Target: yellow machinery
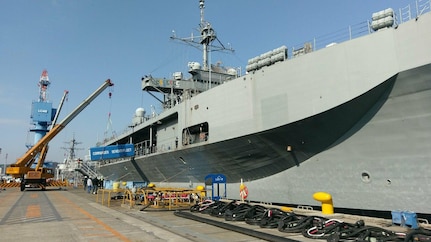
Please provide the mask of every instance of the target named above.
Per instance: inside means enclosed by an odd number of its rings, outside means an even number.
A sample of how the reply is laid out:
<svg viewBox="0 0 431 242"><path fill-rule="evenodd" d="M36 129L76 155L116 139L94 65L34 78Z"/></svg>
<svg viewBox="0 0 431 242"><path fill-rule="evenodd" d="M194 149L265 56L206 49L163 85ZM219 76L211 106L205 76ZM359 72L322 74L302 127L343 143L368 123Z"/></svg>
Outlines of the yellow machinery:
<svg viewBox="0 0 431 242"><path fill-rule="evenodd" d="M48 143L71 121L102 92L109 86L113 86L109 78L94 92L58 124L53 125L53 128L45 135L20 158L15 163L6 168L6 173L16 178L21 178L21 191L25 190L26 185L36 185L45 190L47 183L47 179L50 179L54 177L54 171L51 169L43 167L44 160L48 149ZM38 154L40 156L35 168L31 168Z"/></svg>

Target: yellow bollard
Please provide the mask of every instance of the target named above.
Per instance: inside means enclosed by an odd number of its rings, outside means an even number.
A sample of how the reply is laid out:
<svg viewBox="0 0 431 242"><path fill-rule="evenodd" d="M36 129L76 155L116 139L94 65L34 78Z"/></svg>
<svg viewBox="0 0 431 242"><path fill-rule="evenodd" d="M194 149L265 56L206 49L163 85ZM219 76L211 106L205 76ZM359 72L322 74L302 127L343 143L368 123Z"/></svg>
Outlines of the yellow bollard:
<svg viewBox="0 0 431 242"><path fill-rule="evenodd" d="M201 185L198 185L196 188L197 191L200 191L200 198L202 199L207 196L206 195L205 187Z"/></svg>
<svg viewBox="0 0 431 242"><path fill-rule="evenodd" d="M280 209L284 212L290 212L288 213L293 212L293 209L290 207L282 206Z"/></svg>
<svg viewBox="0 0 431 242"><path fill-rule="evenodd" d="M323 192L317 192L313 194L313 198L318 201L322 203L322 214L332 214L334 213L334 209L333 204L332 197L329 193Z"/></svg>

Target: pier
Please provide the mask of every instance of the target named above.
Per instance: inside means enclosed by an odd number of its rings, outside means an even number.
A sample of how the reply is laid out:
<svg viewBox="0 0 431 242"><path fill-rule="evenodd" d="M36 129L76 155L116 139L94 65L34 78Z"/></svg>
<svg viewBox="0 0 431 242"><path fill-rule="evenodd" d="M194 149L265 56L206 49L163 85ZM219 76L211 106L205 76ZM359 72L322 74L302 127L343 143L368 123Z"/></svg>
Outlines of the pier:
<svg viewBox="0 0 431 242"><path fill-rule="evenodd" d="M285 233L273 228L266 228L252 225L239 221L226 221L223 217L211 216L207 214L190 212L190 209L175 210L165 209L154 209L146 210L137 205L131 206L130 200L122 198L114 199L115 191L109 199L109 207L107 202L102 202L101 195L103 191L98 194L87 193L83 188L66 188L54 188L43 191L39 189L28 189L22 193L18 188L8 188L0 192L0 231L3 241L21 240L44 241L180 241L315 241L315 239L306 238L300 233ZM360 219L368 226L372 226L402 234L407 234L412 228L393 225L391 220L356 216L343 214L332 214L330 218L353 224ZM304 211L297 212L309 216L323 216L319 211ZM19 233L13 232L19 229Z"/></svg>

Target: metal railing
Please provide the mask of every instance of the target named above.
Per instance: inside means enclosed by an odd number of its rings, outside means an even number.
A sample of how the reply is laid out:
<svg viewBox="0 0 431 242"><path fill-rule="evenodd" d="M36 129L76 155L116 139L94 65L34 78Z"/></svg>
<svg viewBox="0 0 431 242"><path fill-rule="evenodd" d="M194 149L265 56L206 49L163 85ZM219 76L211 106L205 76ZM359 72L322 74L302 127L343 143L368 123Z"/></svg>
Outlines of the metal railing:
<svg viewBox="0 0 431 242"><path fill-rule="evenodd" d="M86 174L87 175L92 178L100 176L99 175L97 171L97 168L98 164L91 166L88 164L84 162L80 162L77 167L76 169L81 171L81 172Z"/></svg>
<svg viewBox="0 0 431 242"><path fill-rule="evenodd" d="M316 37L304 42L295 45L288 49L288 58L294 58L304 54L324 48L328 47L334 44L340 43L357 38L374 32L371 28L370 20L366 20L357 24L348 26L348 27L326 34ZM405 7L401 8L397 11L394 11L394 26L398 26L400 24L419 17L419 16L431 11L431 0L416 0L414 6L410 4Z"/></svg>

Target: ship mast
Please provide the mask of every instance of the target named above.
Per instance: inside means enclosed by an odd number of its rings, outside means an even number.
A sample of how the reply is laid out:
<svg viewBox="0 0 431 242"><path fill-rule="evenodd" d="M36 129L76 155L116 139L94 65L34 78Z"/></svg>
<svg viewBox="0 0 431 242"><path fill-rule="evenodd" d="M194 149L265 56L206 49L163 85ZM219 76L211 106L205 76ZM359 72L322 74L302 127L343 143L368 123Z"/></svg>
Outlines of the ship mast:
<svg viewBox="0 0 431 242"><path fill-rule="evenodd" d="M81 149L76 147L77 145L81 144L81 142L77 142L73 134L73 137L71 141L65 143L69 143L69 147L62 147L62 149L64 149L68 152L67 161L68 162L74 161L75 159L75 155L76 155L75 151Z"/></svg>
<svg viewBox="0 0 431 242"><path fill-rule="evenodd" d="M199 33L200 31L200 42L195 41L193 36L186 38L177 38L174 33L171 39L179 40L191 45L200 49L200 45L203 53L203 65L202 70L209 71L209 60L208 55L210 51L228 51L232 52L235 51L231 48L226 48L220 41L217 37L216 33L209 22L204 19L205 0L199 0L200 16ZM217 39L218 45L213 45L212 42Z"/></svg>
<svg viewBox="0 0 431 242"><path fill-rule="evenodd" d="M183 79L182 71L173 73L173 80L168 80L169 82L159 81L167 78L153 78L150 74L141 78L142 84L142 90L146 91L151 95L161 102L164 108L169 108L180 102L183 98L187 99L193 95L201 93L235 78L238 77L237 70L230 68L226 68L219 65L213 67L210 63L209 51L228 51L233 52L233 48L226 48L217 37L216 33L209 22L204 19L205 0L199 0L200 16L200 21L198 29L198 39L192 33L191 37L183 38L176 37L174 29L172 32L173 34L169 39L177 40L201 50L203 54L203 61L202 65L197 62L188 62L189 72L192 76L188 79ZM164 95L164 101L160 100L150 92L158 92ZM213 42L217 40L215 44Z"/></svg>
<svg viewBox="0 0 431 242"><path fill-rule="evenodd" d="M216 34L210 23L204 20L204 8L205 8L204 4L204 0L200 0L200 16L201 14L200 27L201 39L200 44L202 45L203 51L203 70L209 70L209 65L208 56L210 44L217 38Z"/></svg>

